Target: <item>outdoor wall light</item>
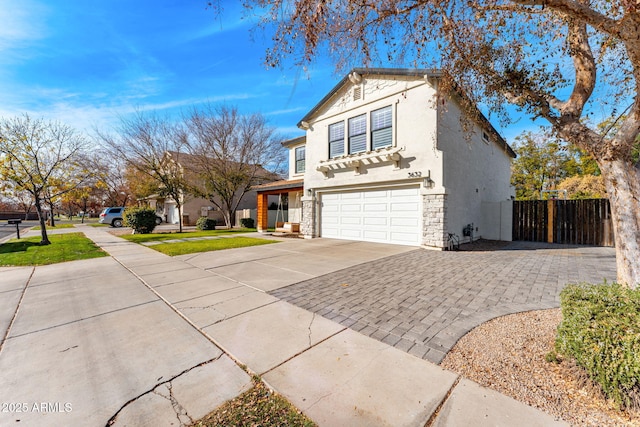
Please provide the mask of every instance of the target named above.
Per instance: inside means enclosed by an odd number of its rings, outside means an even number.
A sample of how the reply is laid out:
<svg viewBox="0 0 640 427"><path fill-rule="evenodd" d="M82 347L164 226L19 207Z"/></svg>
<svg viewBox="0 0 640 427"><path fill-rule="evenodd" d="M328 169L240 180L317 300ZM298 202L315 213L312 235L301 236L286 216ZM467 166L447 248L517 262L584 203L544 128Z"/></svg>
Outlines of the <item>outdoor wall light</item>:
<svg viewBox="0 0 640 427"><path fill-rule="evenodd" d="M307 194L310 198L313 194L313 190L310 188L308 188L307 190Z"/></svg>
<svg viewBox="0 0 640 427"><path fill-rule="evenodd" d="M430 172L431 171L429 171L427 176L424 179L423 183L425 188L430 189L434 188L435 184L435 181L431 179Z"/></svg>

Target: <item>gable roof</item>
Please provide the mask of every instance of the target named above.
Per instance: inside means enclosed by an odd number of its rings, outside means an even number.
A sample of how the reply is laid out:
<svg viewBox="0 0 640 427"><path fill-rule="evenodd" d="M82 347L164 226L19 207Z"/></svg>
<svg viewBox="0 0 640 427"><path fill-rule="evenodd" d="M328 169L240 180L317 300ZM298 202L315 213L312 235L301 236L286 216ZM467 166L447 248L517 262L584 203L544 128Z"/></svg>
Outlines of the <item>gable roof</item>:
<svg viewBox="0 0 640 427"><path fill-rule="evenodd" d="M304 124L310 120L326 103L350 81L354 73L361 76L390 76L417 77L425 79L436 79L442 76L442 71L435 69L419 69L397 68L354 68L346 75L296 124L300 128L304 128ZM479 109L476 107L476 112L483 125L496 137L497 144L503 148L510 157L514 158L518 156ZM287 147L286 143L290 141L284 141L283 146ZM459 96L464 96L461 92Z"/></svg>
<svg viewBox="0 0 640 427"><path fill-rule="evenodd" d="M306 134L302 136L298 137L284 141L280 144L284 147L287 148L291 147L295 145L306 143Z"/></svg>
<svg viewBox="0 0 640 427"><path fill-rule="evenodd" d="M167 150L163 158L168 158L174 161L182 167L184 163L189 165L188 169L193 171L198 169L198 156L183 152ZM262 181L273 181L281 179L279 175L266 169L261 165L248 165L252 167L256 167L256 173L255 178ZM227 161L227 164L236 165L240 163L233 161ZM221 164L224 160L215 160Z"/></svg>

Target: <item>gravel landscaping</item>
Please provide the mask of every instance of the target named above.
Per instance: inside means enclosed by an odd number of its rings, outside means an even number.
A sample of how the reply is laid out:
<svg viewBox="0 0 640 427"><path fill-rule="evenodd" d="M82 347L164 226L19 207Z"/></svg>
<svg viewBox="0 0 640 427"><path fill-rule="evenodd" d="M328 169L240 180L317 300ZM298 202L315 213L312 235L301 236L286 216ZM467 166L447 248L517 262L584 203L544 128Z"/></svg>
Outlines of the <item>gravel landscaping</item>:
<svg viewBox="0 0 640 427"><path fill-rule="evenodd" d="M498 391L564 420L575 426L640 426L640 415L620 412L600 395L599 391L582 374L580 369L567 360L563 360L559 363L547 362L545 356L554 348L555 330L561 319L560 309L550 309L513 314L494 319L479 326L463 337L458 342L441 363L441 367L455 372L484 386Z"/></svg>

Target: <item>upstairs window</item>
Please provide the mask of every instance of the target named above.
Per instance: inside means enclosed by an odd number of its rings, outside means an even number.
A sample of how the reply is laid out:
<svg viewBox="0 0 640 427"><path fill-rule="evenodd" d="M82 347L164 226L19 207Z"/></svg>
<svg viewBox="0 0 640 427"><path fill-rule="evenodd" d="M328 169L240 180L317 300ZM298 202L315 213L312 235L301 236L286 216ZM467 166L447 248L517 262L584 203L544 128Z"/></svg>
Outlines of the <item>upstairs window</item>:
<svg viewBox="0 0 640 427"><path fill-rule="evenodd" d="M352 154L361 152L366 151L366 114L365 114L348 119L349 127L349 154Z"/></svg>
<svg viewBox="0 0 640 427"><path fill-rule="evenodd" d="M344 122L340 122L329 125L329 157L332 158L344 155L345 152L344 147L345 127Z"/></svg>
<svg viewBox="0 0 640 427"><path fill-rule="evenodd" d="M305 170L305 146L300 146L302 147L297 147L295 150L295 173L303 173Z"/></svg>
<svg viewBox="0 0 640 427"><path fill-rule="evenodd" d="M371 112L371 132L372 150L392 145L392 112L391 105Z"/></svg>

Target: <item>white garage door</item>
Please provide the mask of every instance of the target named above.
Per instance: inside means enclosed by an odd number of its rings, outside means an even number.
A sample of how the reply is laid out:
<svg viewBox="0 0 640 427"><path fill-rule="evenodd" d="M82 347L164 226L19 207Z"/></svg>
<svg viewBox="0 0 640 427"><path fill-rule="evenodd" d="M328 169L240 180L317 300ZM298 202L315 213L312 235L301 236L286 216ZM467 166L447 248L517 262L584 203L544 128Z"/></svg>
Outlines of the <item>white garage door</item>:
<svg viewBox="0 0 640 427"><path fill-rule="evenodd" d="M360 191L352 191L337 193L325 193L321 195L321 228L320 233L321 237L377 242L392 243L410 245L419 245L421 232L421 208L419 186L413 186Z"/></svg>

